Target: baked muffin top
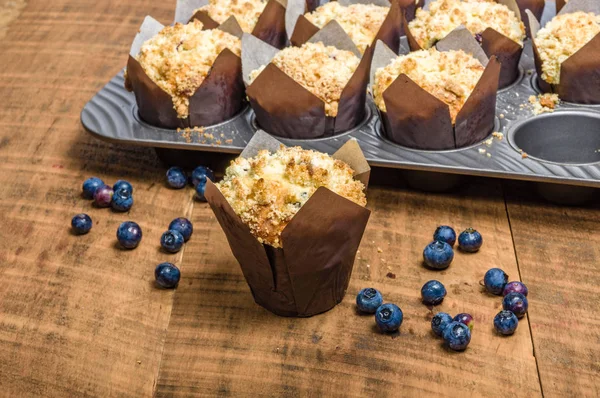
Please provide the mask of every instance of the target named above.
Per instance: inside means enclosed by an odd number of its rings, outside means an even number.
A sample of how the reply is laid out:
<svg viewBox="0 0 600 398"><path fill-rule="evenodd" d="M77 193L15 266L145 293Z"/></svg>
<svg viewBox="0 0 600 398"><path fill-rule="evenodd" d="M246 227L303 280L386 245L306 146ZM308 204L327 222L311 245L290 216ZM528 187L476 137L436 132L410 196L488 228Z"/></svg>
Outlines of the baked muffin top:
<svg viewBox="0 0 600 398"><path fill-rule="evenodd" d="M408 23L410 31L422 48L426 49L432 47L438 41L442 39L459 26L463 25L475 35L480 34L489 27L509 38L521 45L525 37L525 27L516 14L503 4L499 4L492 0L436 0L430 4L428 11L421 8L417 9L415 19Z"/></svg>
<svg viewBox="0 0 600 398"><path fill-rule="evenodd" d="M338 49L332 46L326 46L319 42L317 43L306 43L300 47L289 47L278 52L271 62L290 77L324 102L326 115L333 117L337 115L339 102L343 90L359 65L360 59L352 52ZM264 69L266 65L250 73L250 82L254 81Z"/></svg>
<svg viewBox="0 0 600 398"><path fill-rule="evenodd" d="M199 11L204 11L216 22L220 24L226 21L230 16L234 16L244 32L251 33L255 26L266 5L269 0L209 0L208 4L194 11L194 14Z"/></svg>
<svg viewBox="0 0 600 398"><path fill-rule="evenodd" d="M600 33L600 16L592 13L579 12L575 12L556 16L541 29L538 31L535 41L542 63L542 79L551 84L560 84L560 78L561 64L580 49L597 35Z"/></svg>
<svg viewBox="0 0 600 398"><path fill-rule="evenodd" d="M143 44L136 58L150 79L166 92L172 96L175 110L180 118L186 118L189 114L189 99L195 92L205 79L218 55L226 48L239 56L241 52L241 42L237 37L217 29L209 30L202 30L203 24L195 20L185 25L177 23L173 26L167 26L156 35Z"/></svg>
<svg viewBox="0 0 600 398"><path fill-rule="evenodd" d="M325 4L319 7L314 11L305 15L308 20L317 27L322 28L332 20L336 20L356 45L360 52L363 54L367 47L371 45L389 11L389 7L384 7L371 4L353 4L346 7L341 5L336 1Z"/></svg>
<svg viewBox="0 0 600 398"><path fill-rule="evenodd" d="M373 89L376 104L383 112L387 111L383 98L383 93L395 80L399 75L404 74L425 90L449 106L451 118L454 124L457 115L475 87L483 73L484 67L477 59L461 50L440 52L433 48L428 50L421 50L397 57L390 64L377 70L375 74L375 83Z"/></svg>
<svg viewBox="0 0 600 398"><path fill-rule="evenodd" d="M217 186L242 221L249 226L251 232L260 242L276 247L281 247L281 233L294 216L319 187L324 187L362 206L367 205L362 182L353 179L353 170L344 162L333 158L326 154L296 147L282 147L277 152L271 153L265 149L252 158L236 158L227 169L225 177Z"/></svg>

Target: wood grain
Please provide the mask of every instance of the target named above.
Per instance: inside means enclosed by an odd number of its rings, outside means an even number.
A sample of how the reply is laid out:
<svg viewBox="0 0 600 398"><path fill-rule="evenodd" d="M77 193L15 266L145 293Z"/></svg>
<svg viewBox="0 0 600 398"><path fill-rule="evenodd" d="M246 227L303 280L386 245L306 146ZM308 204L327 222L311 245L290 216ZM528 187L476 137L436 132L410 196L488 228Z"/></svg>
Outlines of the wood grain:
<svg viewBox="0 0 600 398"><path fill-rule="evenodd" d="M539 200L531 191L531 187L523 184L511 184L508 193L507 207L509 212L522 279L529 288L529 313L535 351L545 397L564 396L595 397L600 396L600 301L599 297L600 273L600 206L570 207L547 204L540 206Z"/></svg>
<svg viewBox="0 0 600 398"><path fill-rule="evenodd" d="M194 206L194 221L200 227L194 240L189 244L184 262L186 281L177 289L157 390L157 396L386 396L434 394L442 396L474 395L495 396L540 396L540 389L527 319L512 338L498 337L493 330L492 319L501 308L500 298L483 293L479 282L488 268L499 265L512 275L518 276L504 204L498 183L487 181L454 195L438 195L372 187L369 192L369 206L373 212L345 301L330 312L307 319L289 319L275 316L255 304L223 234L207 206ZM471 312L476 321L472 342L465 353L448 352L430 332L431 311L420 302L420 286L429 279L440 279L450 291L443 304L434 311ZM433 230L442 222L460 227L476 226L488 238L481 253L473 255L459 253L449 269L443 272L427 270L421 264L423 247L430 241ZM386 300L397 303L404 311L405 319L399 336L382 335L375 330L373 317L356 315L354 299L357 290L371 285L382 291ZM390 272L396 274L396 280L385 276Z"/></svg>

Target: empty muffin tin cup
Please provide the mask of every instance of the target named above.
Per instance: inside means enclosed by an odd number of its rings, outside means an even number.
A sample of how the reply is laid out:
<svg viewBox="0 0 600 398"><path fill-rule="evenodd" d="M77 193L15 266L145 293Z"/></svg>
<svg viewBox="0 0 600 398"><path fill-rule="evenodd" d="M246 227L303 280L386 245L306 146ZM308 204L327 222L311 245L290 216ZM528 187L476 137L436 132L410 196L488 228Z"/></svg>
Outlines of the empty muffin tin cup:
<svg viewBox="0 0 600 398"><path fill-rule="evenodd" d="M524 152L529 156L539 160L563 164L580 165L600 162L600 114L586 111L558 111L553 113L540 115L517 123L509 131L509 140L516 149ZM578 126L574 130L573 126Z"/></svg>

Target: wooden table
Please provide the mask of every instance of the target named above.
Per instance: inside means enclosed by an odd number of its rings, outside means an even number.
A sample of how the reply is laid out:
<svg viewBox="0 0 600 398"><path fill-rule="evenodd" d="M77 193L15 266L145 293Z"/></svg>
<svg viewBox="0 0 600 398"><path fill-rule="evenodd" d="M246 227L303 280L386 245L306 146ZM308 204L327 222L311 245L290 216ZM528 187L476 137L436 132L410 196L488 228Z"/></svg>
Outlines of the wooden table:
<svg viewBox="0 0 600 398"><path fill-rule="evenodd" d="M415 193L400 182L393 188L372 186L368 196L372 216L357 259L347 298L331 312L307 319L287 319L272 315L256 305L209 206L193 201L192 190L175 191L164 187L164 169L151 149L110 145L88 136L80 125L79 113L86 101L123 67L131 40L146 13L168 24L174 1L129 1L23 0L4 1L6 35L0 42L0 395L5 396L211 396L403 396L433 394L448 396L600 396L600 208L581 208L550 205L531 193L532 185L476 179L452 194ZM431 311L419 302L419 289L425 281L435 278L444 282L450 293L438 310L473 313L476 323L471 345L465 353L448 352L430 332ZM524 281L530 288L530 311L513 337L503 338L493 333L492 320L501 307L499 298L486 295L479 284L487 268L501 267L514 279ZM421 252L438 223L478 228L486 239L482 251L474 256L458 253L452 266L444 272L429 271L420 264ZM355 315L354 294L362 287L375 286L391 301L401 306L406 316L399 337L376 334L372 317ZM92 174L111 182L123 177L134 184L136 204L128 215L95 208L80 197L81 182ZM194 236L181 253L169 256L159 251L159 239L172 217L187 216L194 222ZM141 224L144 234L142 245L134 251L120 251L115 244L116 225L128 218ZM171 292L153 287L154 265L169 260L181 266L183 276L179 287ZM92 232L79 238L70 234L69 219L78 212L88 212L95 221Z"/></svg>

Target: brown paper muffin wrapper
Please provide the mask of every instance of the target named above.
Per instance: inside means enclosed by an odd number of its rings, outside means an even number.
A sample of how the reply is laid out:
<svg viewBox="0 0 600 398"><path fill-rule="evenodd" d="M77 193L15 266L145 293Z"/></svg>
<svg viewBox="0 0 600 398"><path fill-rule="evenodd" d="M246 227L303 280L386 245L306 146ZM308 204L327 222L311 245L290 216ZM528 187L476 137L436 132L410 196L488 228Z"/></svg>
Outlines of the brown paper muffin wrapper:
<svg viewBox="0 0 600 398"><path fill-rule="evenodd" d="M478 83L458 114L454 126L452 122L448 105L438 99L426 91L404 74L400 75L383 93L383 98L386 105L386 112L379 110L384 136L394 143L411 148L423 150L446 150L464 147L484 140L493 131L500 65L499 61L493 55L488 61L469 31L463 28L454 31L437 44L438 50L442 51L462 49L467 52L472 48L476 49L475 55L486 67ZM371 85L375 84L374 78L376 70L387 65L395 55L380 42L376 46L371 69Z"/></svg>
<svg viewBox="0 0 600 398"><path fill-rule="evenodd" d="M545 0L516 0L518 7L520 11L521 18L525 26L526 30L527 37L529 38L531 37L528 19L528 17L525 11L528 9L533 13L537 20L541 20L545 5Z"/></svg>
<svg viewBox="0 0 600 398"><path fill-rule="evenodd" d="M398 53L400 45L400 37L403 35L401 9L401 5L406 5L408 10L412 10L413 19L416 6L415 7L414 0L393 0L390 2L387 0L347 0L343 1L339 1L342 5L359 4L373 4L381 6L391 7L371 46L373 48L378 39L382 41L391 49ZM320 30L317 26L313 25L304 15L302 11L302 0L288 0L286 20L286 24L291 44L295 46L300 46L305 43Z"/></svg>
<svg viewBox="0 0 600 398"><path fill-rule="evenodd" d="M559 13L566 4L565 0L555 0L556 6L556 12ZM542 18L537 16L535 17L539 20L538 21Z"/></svg>
<svg viewBox="0 0 600 398"><path fill-rule="evenodd" d="M501 63L501 71L499 81L499 88L504 88L515 82L519 75L519 63L523 49L523 47L509 38L491 28L487 28L484 32L481 32L482 39L481 46L488 57L495 56ZM403 22L408 43L411 51L417 51L423 49L419 44L410 31L407 19L403 15ZM514 12L521 19L521 15L517 3L513 0L496 0L496 2L505 5Z"/></svg>
<svg viewBox="0 0 600 398"><path fill-rule="evenodd" d="M134 92L139 114L142 120L154 126L171 129L213 125L224 121L234 116L243 109L245 101L241 59L227 48L219 54L207 76L199 87L189 99L189 115L185 118L179 118L174 108L172 97L157 85L147 74L135 58L142 44L161 30L164 26L147 16L132 44L127 66L127 72L125 84L127 89ZM228 21L218 28L227 31Z"/></svg>
<svg viewBox="0 0 600 398"><path fill-rule="evenodd" d="M277 0L269 0L252 31L248 32L275 47L282 48L286 46L287 42L287 37L285 29L285 19L286 9L284 5ZM204 29L213 29L220 26L218 22L214 21L206 12L202 11L194 12L195 10L208 4L208 0L179 0L177 3L176 16L177 14L176 22L186 23L194 19L201 21L204 25ZM233 16L229 18L236 19Z"/></svg>
<svg viewBox="0 0 600 398"><path fill-rule="evenodd" d="M535 38L540 28L538 20L528 11L530 27L533 37L532 43L537 76L537 83L542 92L558 94L561 100L574 103L587 104L600 104L600 33L578 51L561 64L560 84L550 84L542 79L542 63L539 52L535 43ZM600 14L600 3L595 0L571 0L567 5L563 7L559 14L569 13L578 11L589 12Z"/></svg>
<svg viewBox="0 0 600 398"><path fill-rule="evenodd" d="M356 254L371 212L321 186L298 212L282 232L282 248L276 248L259 242L236 214L218 188L209 180L206 185L205 196L226 236L233 254L239 263L256 303L279 316L309 317L329 310L342 301L347 290ZM356 172L355 178L367 182L370 170L356 141L350 139L333 157L347 162ZM258 131L241 156L252 157L261 149L277 150L281 144L264 132Z"/></svg>
<svg viewBox="0 0 600 398"><path fill-rule="evenodd" d="M263 42L256 40L245 34L242 40L242 55L243 73L247 86L246 93L260 127L269 133L280 137L298 139L311 139L332 136L353 128L366 117L366 89L368 81L370 62L370 52L362 60L342 92L339 103L337 116L333 117L325 115L325 103L270 62L277 51ZM327 26L310 39L310 42L322 42L326 45L332 45L340 49L352 51L359 56L357 48L337 22L331 21ZM268 65L250 85L248 79L250 73L263 65Z"/></svg>

